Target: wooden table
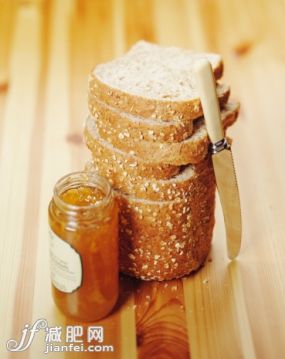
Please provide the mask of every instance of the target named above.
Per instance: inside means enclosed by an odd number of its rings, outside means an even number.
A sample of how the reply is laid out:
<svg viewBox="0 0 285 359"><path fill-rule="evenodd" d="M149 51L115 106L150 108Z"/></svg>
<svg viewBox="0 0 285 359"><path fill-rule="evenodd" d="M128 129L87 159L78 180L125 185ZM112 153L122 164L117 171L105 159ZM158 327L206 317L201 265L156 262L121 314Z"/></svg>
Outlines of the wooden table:
<svg viewBox="0 0 285 359"><path fill-rule="evenodd" d="M4 345L9 338L19 339L25 323L33 323L40 318L46 318L50 326L65 326L72 323L59 313L52 302L49 278L47 208L55 181L68 172L82 169L89 155L82 141L82 130L87 111L86 93L88 72L96 64L122 54L135 41L142 38L166 45L175 45L204 51L209 50L222 53L225 64L225 81L231 85L233 98L239 100L242 105L239 121L229 133L235 139L233 148L241 193L243 220L243 245L239 258L232 263L227 260L225 248L225 234L220 206L217 202L216 223L211 254L204 267L194 275L182 280L162 283L146 283L123 278L121 282L121 297L114 313L95 325L104 326L104 344L112 344L116 350L112 353L51 353L47 358L83 358L93 355L100 358L216 358L220 359L253 358L277 359L285 357L285 164L284 157L285 119L285 3L281 1L249 0L203 0L111 1L103 0L6 1L0 0L0 239L1 291L0 300L1 336L0 358L44 358L44 332L38 333L29 350L22 353L8 353Z"/></svg>

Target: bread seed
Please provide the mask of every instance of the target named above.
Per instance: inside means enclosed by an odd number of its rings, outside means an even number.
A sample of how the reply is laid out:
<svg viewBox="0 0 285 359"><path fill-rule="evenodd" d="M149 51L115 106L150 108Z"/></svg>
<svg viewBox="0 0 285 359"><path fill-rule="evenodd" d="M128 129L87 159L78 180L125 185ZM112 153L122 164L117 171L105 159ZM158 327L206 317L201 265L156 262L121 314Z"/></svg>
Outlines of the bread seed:
<svg viewBox="0 0 285 359"><path fill-rule="evenodd" d="M153 184L152 185L153 191L155 192L159 192L159 188L155 183Z"/></svg>
<svg viewBox="0 0 285 359"><path fill-rule="evenodd" d="M132 167L137 167L138 165L138 163L136 162L132 163L130 163L129 166Z"/></svg>
<svg viewBox="0 0 285 359"><path fill-rule="evenodd" d="M171 222L167 221L166 224L166 226L170 228L171 230L173 228L173 224Z"/></svg>
<svg viewBox="0 0 285 359"><path fill-rule="evenodd" d="M200 109L200 107L198 103L197 102L194 106L194 112L198 113Z"/></svg>

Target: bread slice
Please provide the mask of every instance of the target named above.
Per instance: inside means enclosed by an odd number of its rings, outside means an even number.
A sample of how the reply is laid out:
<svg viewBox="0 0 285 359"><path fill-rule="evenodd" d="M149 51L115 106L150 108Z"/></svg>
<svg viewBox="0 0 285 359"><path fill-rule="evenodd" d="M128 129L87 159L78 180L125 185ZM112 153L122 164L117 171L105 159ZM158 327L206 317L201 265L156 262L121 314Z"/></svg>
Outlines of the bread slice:
<svg viewBox="0 0 285 359"><path fill-rule="evenodd" d="M202 116L202 110L200 101L196 87L195 77L193 71L193 66L196 61L202 58L207 58L210 62L212 66L215 78L218 79L222 76L223 68L222 60L220 55L208 53L199 53L174 47L163 47L143 41L139 41L123 56L107 63L97 65L89 77L89 91L91 95L113 107L125 112L138 116L162 120L185 119L191 120ZM220 89L218 93L220 96Z"/></svg>
<svg viewBox="0 0 285 359"><path fill-rule="evenodd" d="M130 138L137 140L144 140L154 142L177 142L182 141L190 136L193 131L193 121L189 121L188 119L178 119L166 121L161 120L147 119L139 116L135 116L121 111L106 104L100 101L93 96L89 95L88 103L90 112L93 117L97 119L97 124L102 127L102 129L106 128L106 135L111 135L119 138L124 136L124 133L127 128ZM227 102L230 92L229 86L221 85L222 96L221 99L221 106Z"/></svg>
<svg viewBox="0 0 285 359"><path fill-rule="evenodd" d="M106 175L108 178L107 173L120 172L123 177L122 181L128 177L136 178L139 180L143 178L156 179L168 179L178 174L182 169L178 166L164 164L160 164L148 162L134 155L134 151L125 152L120 150L100 137L97 130L95 121L90 117L88 117L84 131L84 136L86 144L92 153L94 164L103 163L105 164L107 170Z"/></svg>
<svg viewBox="0 0 285 359"><path fill-rule="evenodd" d="M203 117L195 122L194 125L194 131L193 135L181 142L166 143L152 142L141 140L134 140L129 134L128 129L121 131L122 137L119 136L109 135L107 126L99 120L89 117L86 124L87 133L88 132L93 135L94 139L99 136L104 140L110 143L115 147L123 151L128 152L132 151L132 154L143 159L147 162L179 166L191 163L198 163L205 157L208 151L209 141ZM238 115L239 105L237 104L228 103L221 112L222 122L224 129L234 123Z"/></svg>
<svg viewBox="0 0 285 359"><path fill-rule="evenodd" d="M209 252L210 248L214 223L215 193L215 183L213 171L201 176L193 183L190 193L186 198L179 198L173 201L155 201L140 199L131 196L127 196L118 191L117 195L120 211L120 270L124 273L145 280L167 280L181 277L199 268L203 263Z"/></svg>
<svg viewBox="0 0 285 359"><path fill-rule="evenodd" d="M157 141L162 142L176 142L184 140L192 134L193 130L193 121L187 121L187 122L179 120L168 121L168 122L160 120L147 119L122 112L97 100L94 96L89 96L88 104L91 115L96 119L99 126L101 126L103 130L107 126L106 135L110 135L118 137L122 137L125 129L127 129L131 138L150 141L153 142Z"/></svg>
<svg viewBox="0 0 285 359"><path fill-rule="evenodd" d="M85 168L86 171L91 172L95 171L100 175L108 179L114 189L126 194L142 199L161 201L169 201L181 198L186 198L192 193L194 186L197 190L197 183L200 178L206 178L211 179L212 163L210 154L206 159L195 165L189 165L182 169L180 173L169 179L151 179L143 177L124 176L123 171L115 165L111 166L101 159L93 160L88 162Z"/></svg>

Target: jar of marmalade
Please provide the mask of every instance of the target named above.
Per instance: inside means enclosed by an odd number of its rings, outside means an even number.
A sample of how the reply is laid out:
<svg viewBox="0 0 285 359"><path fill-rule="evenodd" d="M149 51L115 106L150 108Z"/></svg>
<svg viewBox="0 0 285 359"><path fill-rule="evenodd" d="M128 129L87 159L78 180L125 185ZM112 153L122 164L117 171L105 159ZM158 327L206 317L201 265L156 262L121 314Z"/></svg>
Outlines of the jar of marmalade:
<svg viewBox="0 0 285 359"><path fill-rule="evenodd" d="M76 319L84 321L94 321L107 315L113 309L118 297L119 276L118 249L118 209L113 192L107 180L94 173L82 172L74 172L60 179L55 185L54 194L49 206L50 246L50 265L53 297L56 304L63 313Z"/></svg>

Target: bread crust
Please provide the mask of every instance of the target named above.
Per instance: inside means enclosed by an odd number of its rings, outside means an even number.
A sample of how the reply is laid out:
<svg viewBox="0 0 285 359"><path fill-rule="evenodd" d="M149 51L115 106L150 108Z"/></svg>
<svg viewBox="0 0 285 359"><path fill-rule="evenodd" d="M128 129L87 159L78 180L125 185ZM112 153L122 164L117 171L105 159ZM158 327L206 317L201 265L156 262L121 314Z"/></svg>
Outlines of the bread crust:
<svg viewBox="0 0 285 359"><path fill-rule="evenodd" d="M89 78L89 90L91 94L97 96L98 99L122 111L147 118L155 118L168 121L172 121L175 117L189 120L197 118L202 115L201 105L195 82L193 67L196 61L202 58L207 58L211 64L215 79L218 80L223 75L223 63L220 55L212 53L199 53L194 51L172 47L167 47L161 46L145 41L137 41L123 56L103 64L98 64L92 71Z"/></svg>
<svg viewBox="0 0 285 359"><path fill-rule="evenodd" d="M203 113L200 98L194 98L188 101L173 101L165 100L165 101L141 97L137 95L133 95L124 92L116 88L113 88L103 83L92 73L89 78L89 83L88 87L89 93L92 97L124 112L129 113L135 116L139 116L145 118L150 118L164 121L183 120L193 120L202 116ZM224 84L222 87L217 86L218 97L221 104L225 103L229 96L229 91L228 86L225 90ZM221 72L218 69L218 74Z"/></svg>
<svg viewBox="0 0 285 359"><path fill-rule="evenodd" d="M136 178L163 179L169 179L178 174L181 170L180 166L177 166L165 164L150 163L130 153L120 151L98 137L94 137L94 132L85 126L84 133L85 142L91 153L95 164L99 161L103 161L107 167L110 166L110 171L113 171L113 168L120 171L122 175L125 179L129 176Z"/></svg>
<svg viewBox="0 0 285 359"><path fill-rule="evenodd" d="M198 268L202 265L210 250L214 221L215 195L215 184L213 170L198 177L195 182L190 195L183 199L168 202L156 201L144 201L131 197L126 196L119 192L117 196L120 210L120 270L124 273L145 280L168 280L185 276Z"/></svg>
<svg viewBox="0 0 285 359"><path fill-rule="evenodd" d="M97 156L91 161L88 162L85 168L86 171L95 171L100 175L108 179L114 189L119 190L123 193L131 195L137 198L144 199L162 201L171 201L180 198L186 198L191 195L192 191L195 187L198 178L201 174L206 175L210 171L212 171L212 160L209 154L206 159L197 164L187 166L181 170L181 172L172 178L165 180L152 179L139 176L135 177L131 176L132 175L125 176L120 168L116 165L116 161L112 161L112 156L108 154L109 161L108 165L104 160L104 158Z"/></svg>
<svg viewBox="0 0 285 359"><path fill-rule="evenodd" d="M172 165L177 166L186 165L190 163L198 163L204 159L208 151L209 141L203 119L200 119L194 126L194 134L184 141L169 143L152 142L141 140L136 140L131 137L128 128L124 130L125 135L121 138L108 133L108 127L102 121L89 118L91 119L87 120L87 132L91 121L94 121L94 124L101 138L110 143L115 147L127 153L131 151L136 156L143 159L147 162ZM227 104L222 112L222 122L224 129L233 124L238 116L239 104Z"/></svg>
<svg viewBox="0 0 285 359"><path fill-rule="evenodd" d="M130 137L139 140L144 140L152 142L178 142L184 140L192 134L193 130L193 121L183 121L179 120L166 122L164 121L144 119L140 117L135 117L124 112L119 111L116 109L101 102L97 101L95 97L89 95L88 104L91 115L97 120L98 125L102 124L102 129L106 128L106 135L110 135L118 137L123 135L124 131L127 129Z"/></svg>
<svg viewBox="0 0 285 359"><path fill-rule="evenodd" d="M142 117L134 116L128 113L119 110L100 101L89 93L88 100L88 104L91 115L98 120L97 123L106 126L100 126L106 128L106 134L117 136L123 136L124 131L127 129L130 137L135 140L144 140L152 142L179 142L189 137L193 131L193 121L184 118L176 118L171 121L166 121L155 119L149 119ZM220 105L223 107L228 100L230 91L228 86L224 85L222 95L220 99Z"/></svg>

